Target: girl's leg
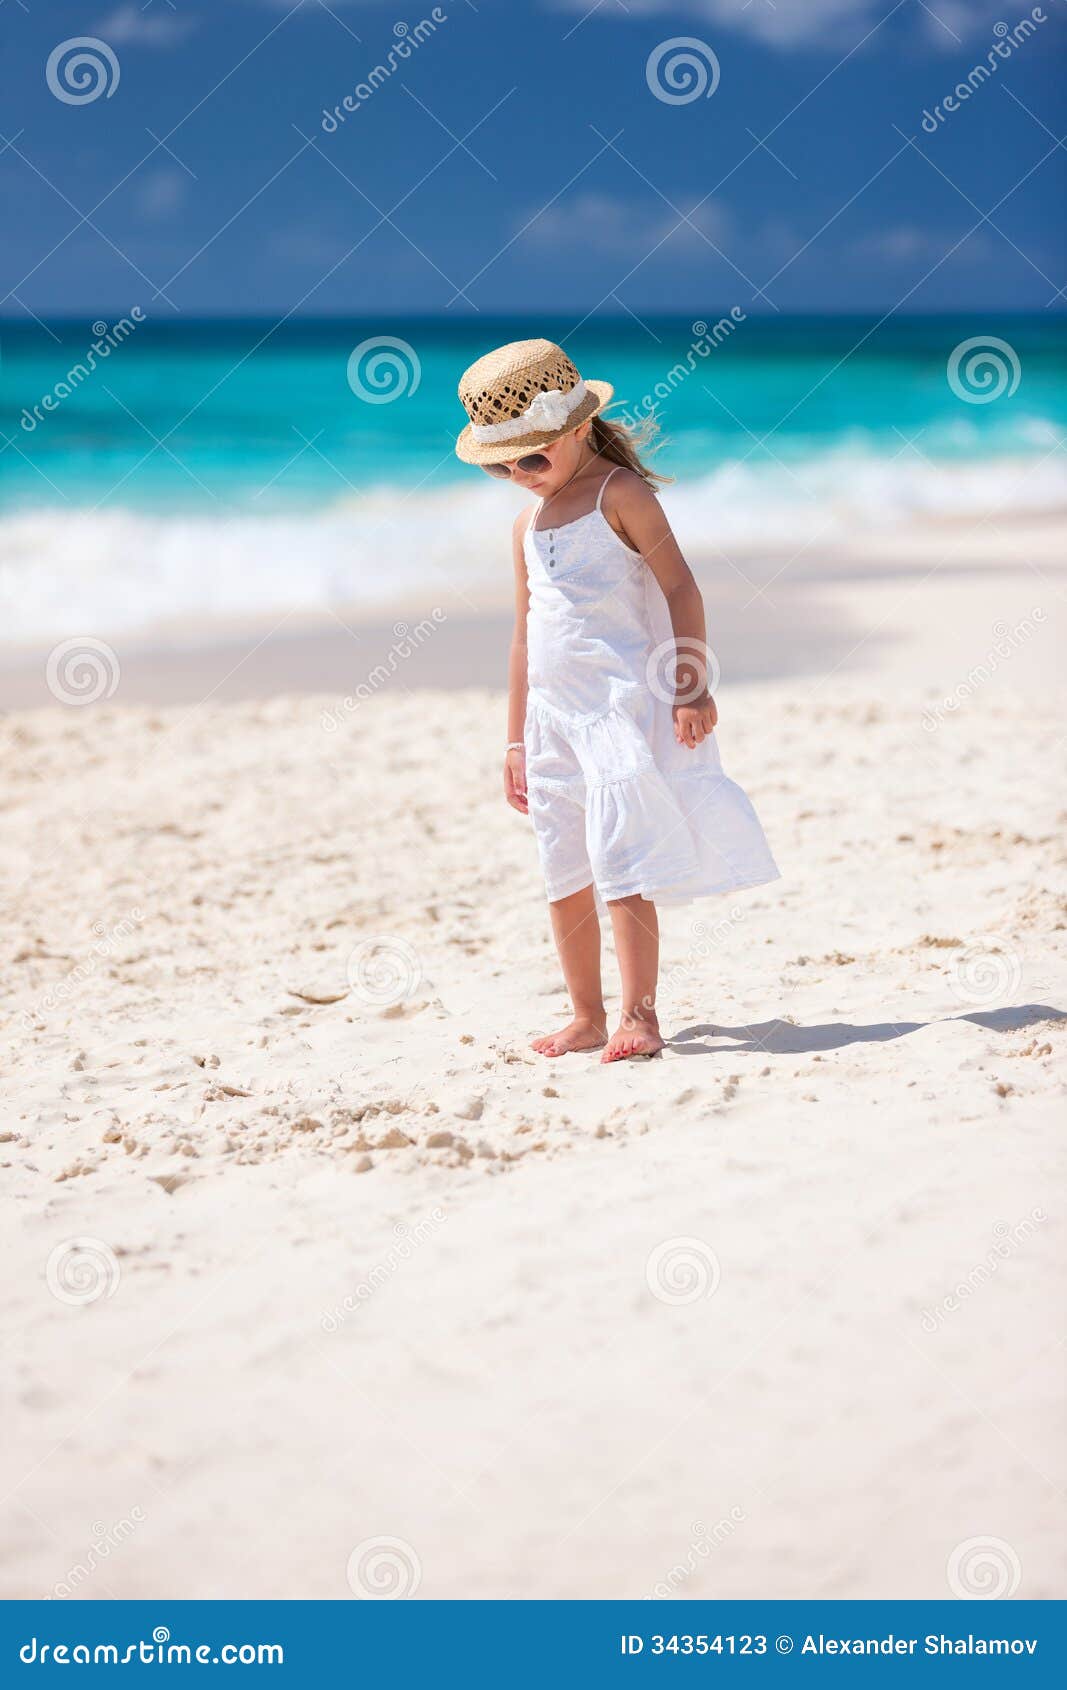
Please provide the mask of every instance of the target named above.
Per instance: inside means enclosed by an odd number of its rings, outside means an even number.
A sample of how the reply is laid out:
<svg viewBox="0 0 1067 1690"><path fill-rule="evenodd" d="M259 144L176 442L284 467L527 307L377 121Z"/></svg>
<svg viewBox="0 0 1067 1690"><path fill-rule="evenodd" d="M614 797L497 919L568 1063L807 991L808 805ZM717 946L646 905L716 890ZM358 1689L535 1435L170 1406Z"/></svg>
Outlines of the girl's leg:
<svg viewBox="0 0 1067 1690"><path fill-rule="evenodd" d="M606 1018L602 992L600 962L601 936L593 889L591 885L568 897L549 904L557 950L574 1011L572 1022L559 1032L534 1039L531 1046L545 1056L558 1056L570 1051L595 1049L605 1044L607 1036Z"/></svg>
<svg viewBox="0 0 1067 1690"><path fill-rule="evenodd" d="M608 1043L602 1061L612 1061L631 1056L651 1056L663 1047L655 1006L659 953L659 936L657 912L653 903L638 896L609 903L622 984L622 1014L619 1028Z"/></svg>

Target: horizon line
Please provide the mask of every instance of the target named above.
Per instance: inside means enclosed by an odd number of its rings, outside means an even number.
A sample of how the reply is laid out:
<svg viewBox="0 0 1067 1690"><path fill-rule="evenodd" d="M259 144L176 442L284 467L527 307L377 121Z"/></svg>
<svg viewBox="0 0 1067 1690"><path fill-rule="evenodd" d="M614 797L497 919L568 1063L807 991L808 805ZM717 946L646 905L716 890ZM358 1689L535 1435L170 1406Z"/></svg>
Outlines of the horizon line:
<svg viewBox="0 0 1067 1690"><path fill-rule="evenodd" d="M146 325L175 327L208 322L274 324L277 329L310 324L413 321L462 326L533 317L535 312L521 309L458 314L415 310L387 313L361 310L304 313L288 316L271 312L193 311L144 318ZM989 305L978 307L925 309L885 313L880 307L845 309L809 308L775 312L756 309L746 313L746 319L770 322L809 318L847 320L881 317L884 322L947 318L969 318L995 315L1057 320L1067 316L1067 307L1025 307L1014 305ZM0 314L0 333L6 328L27 328L34 325L75 325L106 316L119 319L135 308L131 306L96 306L51 315L27 312L17 315ZM656 322L711 318L720 312L718 305L646 310L643 317ZM641 322L632 311L619 311L587 317L579 327L605 323ZM556 309L535 313L547 322L569 320L573 311ZM726 305L720 313L727 316L733 307Z"/></svg>

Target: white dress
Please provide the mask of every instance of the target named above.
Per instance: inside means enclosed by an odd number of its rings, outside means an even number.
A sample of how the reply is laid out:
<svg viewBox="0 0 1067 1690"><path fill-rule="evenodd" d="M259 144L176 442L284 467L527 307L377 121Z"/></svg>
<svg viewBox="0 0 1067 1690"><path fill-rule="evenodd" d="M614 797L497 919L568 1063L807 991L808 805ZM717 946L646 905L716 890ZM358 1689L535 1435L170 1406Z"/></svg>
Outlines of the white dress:
<svg viewBox="0 0 1067 1690"><path fill-rule="evenodd" d="M662 680L675 651L668 607L662 589L641 556L622 542L600 508L608 475L601 486L594 510L557 528L535 529L543 499L532 515L523 539L528 581L528 700L524 731L529 808L550 902L592 885L603 901L638 895L667 905L755 886L780 878L759 821L747 796L722 770L716 732L692 749L675 740L670 695Z"/></svg>

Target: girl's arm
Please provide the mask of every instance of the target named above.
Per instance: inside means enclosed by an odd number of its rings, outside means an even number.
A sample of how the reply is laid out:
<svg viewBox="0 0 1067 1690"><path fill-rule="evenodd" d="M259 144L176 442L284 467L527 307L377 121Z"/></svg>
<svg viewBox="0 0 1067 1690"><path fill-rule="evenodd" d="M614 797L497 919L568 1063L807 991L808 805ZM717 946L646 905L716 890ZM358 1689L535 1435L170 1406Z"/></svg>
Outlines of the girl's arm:
<svg viewBox="0 0 1067 1690"><path fill-rule="evenodd" d="M663 591L669 610L676 645L674 723L676 740L692 749L712 732L718 719L716 706L708 690L707 661L709 653L702 595L690 569L685 561L659 501L648 484L632 472L612 477L604 503L609 521L642 556Z"/></svg>
<svg viewBox="0 0 1067 1690"><path fill-rule="evenodd" d="M507 742L521 742L524 736L527 695L527 621L529 594L523 543L524 530L530 514L527 508L516 520L513 531L513 557L515 580L515 621L509 657L508 682ZM507 802L521 813L528 814L524 749L511 749L505 755L504 786Z"/></svg>

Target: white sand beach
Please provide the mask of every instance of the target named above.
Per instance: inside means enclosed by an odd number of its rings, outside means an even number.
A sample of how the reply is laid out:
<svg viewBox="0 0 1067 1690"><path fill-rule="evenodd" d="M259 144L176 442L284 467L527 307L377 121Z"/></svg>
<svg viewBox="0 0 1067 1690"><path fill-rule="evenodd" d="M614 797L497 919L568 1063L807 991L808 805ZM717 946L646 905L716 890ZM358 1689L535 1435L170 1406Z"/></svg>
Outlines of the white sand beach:
<svg viewBox="0 0 1067 1690"><path fill-rule="evenodd" d="M752 591L702 570L723 670L719 734L725 766L754 800L784 877L772 887L663 914L662 1059L603 1068L593 1056L544 1061L527 1044L565 1012L529 827L500 796L503 652L494 638L434 636L376 685L390 629L300 633L302 648L272 646L125 654L113 695L64 707L42 690L43 654L11 664L3 682L4 1122L6 1358L13 1405L0 1480L0 1593L12 1597L350 1597L392 1582L420 1597L1062 1597L1062 1133L1067 1035L1062 524L858 540L809 577L766 557Z"/></svg>

